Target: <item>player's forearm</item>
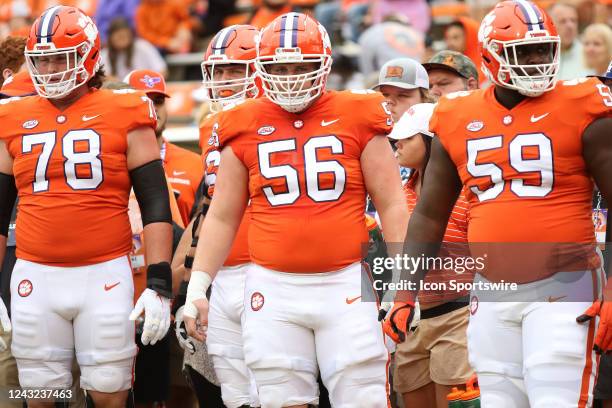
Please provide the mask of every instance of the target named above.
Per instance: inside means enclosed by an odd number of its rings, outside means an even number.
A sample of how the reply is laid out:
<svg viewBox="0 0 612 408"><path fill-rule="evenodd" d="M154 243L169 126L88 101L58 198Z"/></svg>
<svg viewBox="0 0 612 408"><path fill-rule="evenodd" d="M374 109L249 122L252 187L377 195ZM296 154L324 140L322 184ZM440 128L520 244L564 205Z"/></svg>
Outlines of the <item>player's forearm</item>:
<svg viewBox="0 0 612 408"><path fill-rule="evenodd" d="M171 266L172 267L173 293L176 294L179 288L181 281L188 280L185 265L185 260L191 248L192 234L192 230L194 221L193 219L185 229L174 254Z"/></svg>
<svg viewBox="0 0 612 408"><path fill-rule="evenodd" d="M401 201L397 201L390 204L385 208L378 211L382 226L383 235L386 242L393 242L400 243L404 241L409 219L409 215L407 207L402 197Z"/></svg>
<svg viewBox="0 0 612 408"><path fill-rule="evenodd" d="M172 226L170 223L162 222L153 222L144 226L144 235L145 251L147 262L149 265L161 262L170 262L172 255Z"/></svg>
<svg viewBox="0 0 612 408"><path fill-rule="evenodd" d="M203 222L196 250L192 271L202 271L207 273L213 278L224 263L231 249L239 224L241 218L236 222L232 221L231 218L226 218L216 214L213 207L209 211Z"/></svg>
<svg viewBox="0 0 612 408"><path fill-rule="evenodd" d="M420 258L423 259L433 258L438 255L446 227L446 223L441 223L418 212L414 212L410 218L406 239L404 244L403 253L405 257L416 259ZM400 277L402 281L414 282L411 287L419 288L418 282L424 279L428 271L423 262L415 262L410 265L418 265L416 270L402 269ZM419 290L415 290L410 293L404 292L399 294L399 300L403 300L408 295L414 300Z"/></svg>

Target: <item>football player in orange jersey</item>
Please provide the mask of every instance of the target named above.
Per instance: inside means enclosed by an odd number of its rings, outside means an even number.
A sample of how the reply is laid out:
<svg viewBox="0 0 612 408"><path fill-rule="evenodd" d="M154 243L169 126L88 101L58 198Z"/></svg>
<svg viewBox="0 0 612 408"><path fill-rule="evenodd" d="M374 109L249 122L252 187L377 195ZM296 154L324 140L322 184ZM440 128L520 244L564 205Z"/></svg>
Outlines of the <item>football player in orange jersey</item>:
<svg viewBox="0 0 612 408"><path fill-rule="evenodd" d="M136 351L133 320L145 311L142 344L154 343L164 336L170 323L171 271L168 263L171 253L171 231L168 193L154 133L156 118L152 104L145 96L134 92L99 90L104 77L99 64L100 39L97 29L90 17L75 7L54 6L43 13L32 26L25 50L26 62L38 95L1 100L0 113L4 127L0 139L0 248L6 247L6 214L19 194L19 209L16 223L17 259L11 282L11 300L13 336L12 350L17 362L20 383L23 388L68 389L71 383L71 360L75 350L81 373L81 386L88 391L88 398L99 407L124 407L132 382L132 369ZM128 254L131 248L130 226L127 213L129 192L133 184L142 211L148 255L148 286L133 309L133 286ZM54 406L52 402L29 400L30 407Z"/></svg>
<svg viewBox="0 0 612 408"><path fill-rule="evenodd" d="M250 262L247 238L250 211L246 211L230 252L212 285L207 343L208 353L212 358L217 376L221 386L223 402L228 408L235 408L243 406L259 406L256 389L244 361L241 321L243 311L244 285L247 269ZM202 157L206 167L204 190L205 196L209 198L213 195L220 156L219 145L224 146L225 142L220 134L219 144L209 142L217 117L216 113L228 106L259 95L254 63L256 55L255 39L259 32L255 27L248 25L235 25L223 29L213 37L207 49L202 63L203 85L206 90L211 112L200 125L200 146L202 150ZM180 344L186 344L181 310L177 314L176 327ZM193 223L186 230L185 234L192 236ZM199 236L206 241L212 236ZM204 358L196 352L195 358Z"/></svg>
<svg viewBox="0 0 612 408"><path fill-rule="evenodd" d="M398 170L389 144L384 136L391 130L392 121L382 95L367 91L326 92L325 87L331 66L331 47L326 30L314 18L298 13L289 13L276 18L258 36L256 66L266 98L251 99L218 114L210 140L224 143L214 196L201 233L215 239L199 241L188 291L185 313L189 334L201 339L208 320L208 304L204 294L228 254L249 197L251 212L248 240L252 265L246 275L242 324L245 362L254 374L262 407L305 407L318 401L317 373L319 370L333 407L388 407L387 365L388 359L371 285L362 292L360 261L368 242L364 213L366 192L370 194L379 212L386 240L402 240L408 220Z"/></svg>
<svg viewBox="0 0 612 408"><path fill-rule="evenodd" d="M440 99L430 123L430 130L436 134L420 200L411 218L405 248L408 257L435 256L453 205L463 186L467 187L471 213L468 236L473 257L488 254L482 270L477 272L471 297L471 316L468 329L468 346L471 364L477 373L483 407L589 407L592 402L592 391L598 360L596 353L612 349L612 315L610 283L606 290L591 220L591 200L594 180L607 200L612 199L612 146L610 140L612 96L608 88L595 79L580 79L557 82L555 78L559 67L559 38L549 15L528 0L502 1L484 18L479 31L480 45L486 74L495 86L488 89L450 94ZM404 333L412 306L403 302L416 294L403 292L396 300L389 327ZM514 282L516 287L496 292L491 283ZM420 267L412 277L406 272L404 278L414 280L422 279L425 272Z"/></svg>

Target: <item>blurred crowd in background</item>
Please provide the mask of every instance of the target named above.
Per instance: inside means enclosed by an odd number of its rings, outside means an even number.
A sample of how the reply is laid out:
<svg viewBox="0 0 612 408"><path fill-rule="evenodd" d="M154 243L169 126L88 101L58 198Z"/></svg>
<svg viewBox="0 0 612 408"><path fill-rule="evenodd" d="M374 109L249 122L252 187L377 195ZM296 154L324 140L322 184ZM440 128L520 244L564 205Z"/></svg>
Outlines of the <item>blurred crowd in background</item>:
<svg viewBox="0 0 612 408"><path fill-rule="evenodd" d="M487 0L274 0L62 0L61 4L77 6L95 18L104 45L102 59L107 76L120 80L133 69L152 69L165 75L171 97L168 101L169 125L166 136L169 140L188 143L197 141L197 122L207 113L200 88L201 75L200 62L211 37L223 27L234 24L250 24L261 28L280 15L293 10L311 14L326 27L331 36L334 53L334 64L327 88L338 89L371 87L375 83L380 67L388 60L398 57L409 57L425 63L436 51L448 49L464 53L480 66L477 37L480 20L497 1ZM612 0L570 0L560 1L542 0L536 2L550 12L557 26L562 44L560 79L604 73L612 56ZM26 36L33 19L45 9L60 2L56 0L1 0L0 5L0 38ZM4 49L21 44L13 40L0 46L0 60L5 60ZM481 85L486 85L486 78L481 74Z"/></svg>

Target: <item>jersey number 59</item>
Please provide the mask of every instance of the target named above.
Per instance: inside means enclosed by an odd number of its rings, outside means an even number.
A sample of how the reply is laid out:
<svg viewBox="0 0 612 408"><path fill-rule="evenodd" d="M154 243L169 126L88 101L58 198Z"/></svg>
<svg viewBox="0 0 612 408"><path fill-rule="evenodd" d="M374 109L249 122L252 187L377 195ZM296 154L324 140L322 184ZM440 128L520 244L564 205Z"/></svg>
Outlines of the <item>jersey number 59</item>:
<svg viewBox="0 0 612 408"><path fill-rule="evenodd" d="M508 145L508 158L510 166L518 173L539 173L540 184L536 185L527 184L523 178L513 178L510 182L510 189L517 197L544 197L552 191L554 178L552 150L551 140L544 133L518 134ZM491 182L491 186L483 190L476 186L469 187L471 191L477 196L480 202L494 199L502 193L506 183L502 168L494 163L477 161L479 153L495 149L500 149L503 145L503 136L496 136L467 140L467 171L474 177L488 177ZM536 147L538 152L537 158L527 159L522 156L524 147Z"/></svg>

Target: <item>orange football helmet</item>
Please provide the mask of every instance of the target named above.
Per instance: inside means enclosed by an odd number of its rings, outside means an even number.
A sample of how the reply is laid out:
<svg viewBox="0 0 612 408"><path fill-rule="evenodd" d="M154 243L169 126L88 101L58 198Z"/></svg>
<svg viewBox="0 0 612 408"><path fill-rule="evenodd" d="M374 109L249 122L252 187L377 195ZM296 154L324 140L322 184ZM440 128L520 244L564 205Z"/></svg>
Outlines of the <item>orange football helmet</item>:
<svg viewBox="0 0 612 408"><path fill-rule="evenodd" d="M262 81L262 87L265 94L270 100L290 112L300 112L305 109L324 92L327 79L331 70L332 58L331 43L327 32L323 26L313 18L304 14L292 12L278 17L265 27L261 32L257 42L257 50L256 69ZM287 75L275 75L268 72L269 67L275 64L298 63L313 62L318 63L318 68L305 74Z"/></svg>
<svg viewBox="0 0 612 408"><path fill-rule="evenodd" d="M68 94L76 88L86 83L98 71L100 63L100 40L98 29L89 16L76 7L60 6L55 6L44 11L31 27L25 50L26 62L35 87L39 95L48 98L59 98ZM59 65L66 65L58 71L49 67Z"/></svg>
<svg viewBox="0 0 612 408"><path fill-rule="evenodd" d="M252 25L234 25L225 28L218 32L211 41L204 56L201 66L203 78L203 85L206 90L208 99L211 104L211 110L215 111L220 107L248 98L256 97L259 93L254 63L256 55L256 38L259 31ZM221 65L228 65L235 64L244 65L244 75L240 78L227 80L220 78L215 78L215 67Z"/></svg>
<svg viewBox="0 0 612 408"><path fill-rule="evenodd" d="M527 96L534 97L554 88L559 67L560 45L560 40L552 20L543 9L527 0L500 1L484 18L478 32L479 45L483 61L483 71L492 82L500 86L515 90ZM531 64L524 64L519 62L522 46L543 45L550 56L545 63Z"/></svg>

